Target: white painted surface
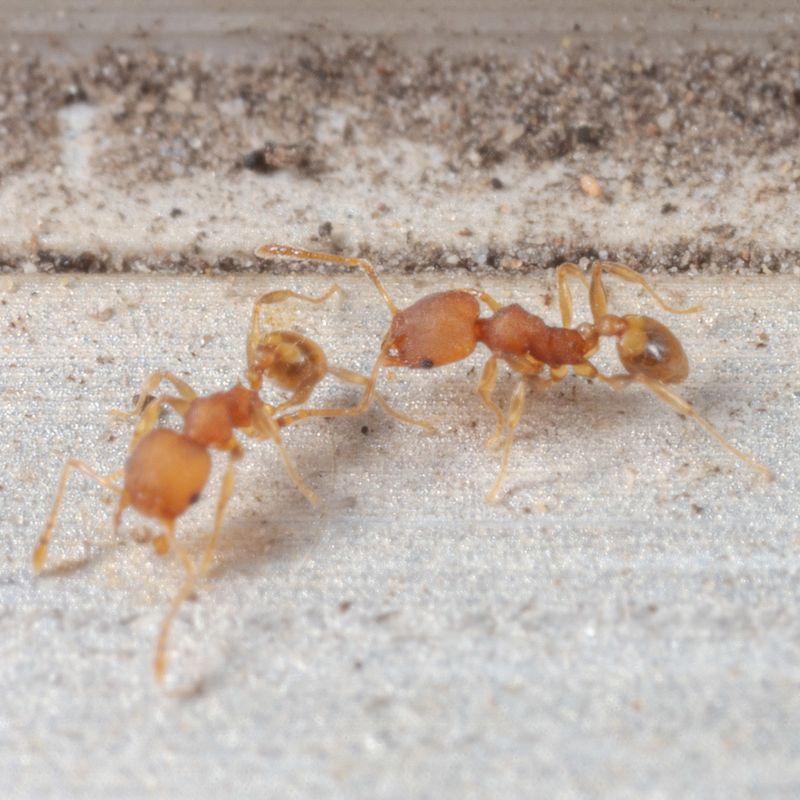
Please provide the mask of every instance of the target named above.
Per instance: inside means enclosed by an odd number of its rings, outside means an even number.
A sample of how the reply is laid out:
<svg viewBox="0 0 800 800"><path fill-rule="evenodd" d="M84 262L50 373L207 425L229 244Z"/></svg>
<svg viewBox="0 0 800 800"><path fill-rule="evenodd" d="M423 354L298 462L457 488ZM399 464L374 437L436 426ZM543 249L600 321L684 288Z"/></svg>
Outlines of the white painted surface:
<svg viewBox="0 0 800 800"><path fill-rule="evenodd" d="M203 392L228 387L240 374L249 305L260 292L281 286L316 292L330 283L325 277L265 277L218 280L159 278L5 278L0 309L2 380L0 622L0 781L8 797L105 796L479 797L523 796L533 788L547 796L792 796L798 785L798 473L798 287L795 278L659 279L658 286L676 303L705 298L706 312L668 320L688 351L694 371L682 391L727 434L776 470L778 481L766 485L689 423L638 390L617 394L573 377L527 405L502 502L492 508L482 502L498 462L482 448L492 422L473 393L483 357L434 372L401 372L382 388L399 407L436 421L441 433L431 437L395 424L376 410L357 420L314 423L287 431L287 441L303 475L326 502L317 513L293 490L270 445L247 445L214 574L174 627L167 691L155 686L151 671L154 638L181 569L131 537L144 523L130 513L117 543L109 535L110 506L103 492L76 478L69 491L50 554L55 573L33 580L28 564L64 459L75 455L106 471L122 464L129 426L109 420L107 409L128 406L147 372L172 367ZM312 313L283 310L280 325L296 325L321 342L335 362L366 372L388 316L361 276L338 276L346 297ZM555 320L542 298L554 287L529 277L481 284L503 300L515 299ZM452 282L445 277L386 278L401 305ZM188 546L199 549L210 521L213 492L180 525ZM613 283L612 308L653 313L649 300ZM355 395L331 383L318 401L350 403ZM498 396L507 396L512 384L503 377Z"/></svg>

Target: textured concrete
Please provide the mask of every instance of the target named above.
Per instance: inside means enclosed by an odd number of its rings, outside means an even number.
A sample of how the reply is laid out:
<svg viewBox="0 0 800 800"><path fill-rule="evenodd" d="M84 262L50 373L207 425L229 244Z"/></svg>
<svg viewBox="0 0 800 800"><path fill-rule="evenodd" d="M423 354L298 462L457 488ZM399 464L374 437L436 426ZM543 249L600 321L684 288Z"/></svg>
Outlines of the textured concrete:
<svg viewBox="0 0 800 800"><path fill-rule="evenodd" d="M748 15L737 1L701 14L673 9L654 11L652 36L631 7L629 16L572 7L524 14L513 1L493 24L507 30L516 14L523 47L511 47L498 35L483 35L464 53L416 40L412 48L387 19L387 36L352 38L302 26L318 5L298 4L294 16L279 8L263 24L296 24L296 37L232 24L233 32L262 36L262 49L242 62L235 47L219 53L211 45L227 39L200 13L191 21L210 35L194 49L174 40L173 24L187 16L185 1L159 26L143 12L124 18L119 37L140 23L148 36L97 51L106 18L101 7L70 6L49 49L32 35L34 11L5 11L14 40L0 44L0 75L5 86L0 114L0 271L253 271L252 249L266 239L368 253L392 268L537 270L568 260L611 256L649 270L746 272L775 271L800 274L800 164L796 139L800 106L800 46L797 19L778 3ZM73 51L79 26L95 39ZM358 13L353 6L336 21L340 32ZM533 35L540 23L553 34L544 43ZM704 39L709 18L724 35ZM753 31L744 44L732 32ZM555 36L555 19L569 30Z"/></svg>
<svg viewBox="0 0 800 800"><path fill-rule="evenodd" d="M796 3L526 3L418 3L393 14L381 3L273 2L137 4L0 0L0 388L0 795L4 798L274 797L279 798L794 798L800 795L800 630L798 620L800 201L798 16ZM693 365L682 394L735 442L776 471L769 484L642 389L618 393L573 377L528 402L499 504L484 503L499 457L483 448L493 422L474 394L485 354L441 370L387 374L381 388L397 407L437 423L435 436L402 426L375 409L358 419L308 422L285 431L298 470L325 502L316 511L297 493L270 443L247 442L214 571L174 625L166 685L152 679L154 639L181 576L180 565L153 554L151 524L129 512L116 540L109 529L114 500L80 475L70 482L44 576L33 579L29 561L67 457L110 471L123 465L131 426L107 415L129 405L152 369L172 369L204 393L224 389L241 377L248 312L258 294L280 287L319 293L336 279L346 294L321 308L283 306L274 321L314 336L338 365L368 372L389 316L364 277L257 265L251 250L265 239L372 254L399 304L446 286L475 285L557 321L552 276L540 269L566 258L620 257L649 272L673 303L706 302L702 314L669 318ZM199 554L211 522L219 469L203 499L179 522L182 542ZM610 281L612 310L666 316L631 286ZM318 405L354 403L354 390L328 380L314 397ZM502 373L497 398L508 400L514 381ZM613 370L613 347L597 363Z"/></svg>
<svg viewBox="0 0 800 800"><path fill-rule="evenodd" d="M253 58L266 47L280 48L288 37L307 36L322 42L332 36L391 34L411 49L423 46L476 48L494 40L505 49L558 44L564 37L624 48L632 43L658 47L676 42L764 43L798 22L798 8L791 0L761 0L756 4L740 0L717 0L708 4L659 2L643 5L632 0L568 0L531 3L520 0L496 0L490 9L476 0L448 2L417 0L398 8L375 0L297 0L240 0L223 6L196 0L173 0L167 8L154 0L140 0L134 8L121 0L67 0L58 4L48 1L34 5L18 0L2 0L0 14L5 19L0 38L37 40L43 49L76 52L110 39L140 46L143 41L172 49L202 48L225 53L228 57Z"/></svg>
<svg viewBox="0 0 800 800"><path fill-rule="evenodd" d="M214 573L175 625L166 689L154 684L151 669L154 638L181 569L141 542L147 524L130 512L117 542L111 537L109 497L79 476L71 484L52 547L49 573L34 580L28 564L64 459L74 455L105 471L122 465L130 426L108 418L107 409L127 406L150 369L172 368L203 392L226 388L240 375L249 304L261 292L279 286L317 292L327 277L252 278L4 277L0 297L2 562L0 566L0 782L6 797L122 796L451 797L578 797L792 797L798 792L798 509L798 285L793 278L661 278L657 284L676 303L705 299L703 314L669 320L690 355L694 369L682 393L737 442L775 470L778 480L767 485L688 422L637 389L618 394L573 377L527 405L503 498L494 508L483 503L498 461L482 447L492 423L473 393L482 357L438 371L401 373L381 386L396 405L439 424L435 436L397 425L377 410L352 421L318 421L286 431L297 466L325 502L316 512L294 490L269 443L248 445ZM362 276L337 276L347 295L320 309L283 308L275 324L296 325L324 344L334 362L366 372L387 320L387 313ZM551 284L529 278L482 283L502 300L514 298L554 320ZM210 522L211 491L179 526L188 546L198 552ZM389 277L389 288L402 304L453 279ZM612 309L654 311L645 297L614 283ZM349 403L355 394L332 383L323 387L318 402ZM502 379L498 396L508 396L512 383Z"/></svg>

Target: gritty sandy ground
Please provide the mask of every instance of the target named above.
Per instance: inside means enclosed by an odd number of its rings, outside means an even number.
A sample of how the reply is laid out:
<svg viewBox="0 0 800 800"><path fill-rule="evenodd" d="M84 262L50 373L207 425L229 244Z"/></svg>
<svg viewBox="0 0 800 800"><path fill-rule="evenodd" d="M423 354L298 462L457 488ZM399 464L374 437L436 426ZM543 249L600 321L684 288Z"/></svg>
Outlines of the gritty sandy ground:
<svg viewBox="0 0 800 800"><path fill-rule="evenodd" d="M9 45L0 58L0 128L5 146L0 161L0 263L8 271L155 271L215 273L259 269L251 250L262 241L287 241L371 256L389 267L413 271L432 268L531 271L582 258L612 257L651 271L798 271L800 61L797 35L777 37L767 52L710 46L649 54L640 48L612 55L585 44L505 56L497 51L467 55L437 49L414 57L385 37L322 44L300 37L282 58L236 63L200 54L106 48L88 57L55 64Z"/></svg>

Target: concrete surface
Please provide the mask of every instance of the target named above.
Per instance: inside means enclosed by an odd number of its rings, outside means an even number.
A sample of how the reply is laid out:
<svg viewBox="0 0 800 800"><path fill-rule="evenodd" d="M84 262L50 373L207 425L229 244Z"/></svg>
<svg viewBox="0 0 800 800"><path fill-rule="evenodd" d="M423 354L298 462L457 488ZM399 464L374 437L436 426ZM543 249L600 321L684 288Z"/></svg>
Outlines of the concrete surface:
<svg viewBox="0 0 800 800"><path fill-rule="evenodd" d="M260 52L242 61L235 46L219 53L207 41L193 49L146 25L135 44L69 49L76 26L102 28L102 11L71 5L47 50L23 28L31 13L7 14L18 36L0 44L0 71L5 89L0 115L0 271L242 272L257 269L251 253L263 241L287 241L366 254L395 269L537 271L563 261L610 256L648 270L800 273L800 158L797 134L800 117L800 27L788 11L767 4L756 14L729 2L716 14L661 11L673 22L654 43L613 29L627 20L599 9L587 17L604 36L588 36L580 26L538 45L536 14L519 16L520 30L529 32L525 47L510 47L501 35L486 35L464 52L391 34L369 37L346 34L353 8L323 35L301 25L309 6L297 6L294 36L264 33ZM744 42L723 36L709 43L703 36L709 17L723 30L750 27L754 34ZM276 11L269 25L292 19ZM133 14L126 25L152 18ZM573 18L558 4L562 21Z"/></svg>
<svg viewBox="0 0 800 800"><path fill-rule="evenodd" d="M800 207L800 37L796 3L517 3L427 3L391 15L381 3L160 4L0 2L0 273L0 736L1 797L562 798L794 798L800 794L800 627L797 619ZM248 443L214 572L175 624L167 686L157 687L150 671L155 635L182 574L176 563L153 555L148 524L130 512L117 541L110 532L111 501L102 490L76 476L63 506L46 576L33 580L29 561L65 459L76 456L105 471L123 465L130 426L108 419L108 409L127 407L152 369L172 368L204 393L228 387L242 374L245 329L253 299L278 286L319 293L335 279L347 293L323 308L282 308L275 321L313 335L337 364L367 372L388 317L364 276L255 261L251 249L268 240L370 255L400 303L446 286L479 286L557 321L550 267L566 259L619 258L648 273L676 304L705 300L701 315L668 319L689 353L693 372L681 392L739 445L774 469L778 480L767 485L690 423L639 390L619 394L575 378L528 402L501 502L484 504L498 461L482 447L492 423L474 395L483 356L439 371L399 373L382 388L398 407L438 423L434 437L399 425L374 409L358 420L315 421L286 431L300 473L325 501L317 512L298 495L269 444ZM181 522L181 537L196 553L209 526L218 476L204 498ZM612 309L664 315L630 286L610 283ZM330 381L320 388L316 403L353 403L353 391ZM508 398L513 382L503 377L497 395Z"/></svg>
<svg viewBox="0 0 800 800"><path fill-rule="evenodd" d="M5 23L0 38L31 40L44 49L76 53L109 41L140 46L143 40L173 50L199 47L231 57L254 58L266 48L281 48L281 39L308 35L320 41L343 35L360 36L390 35L414 50L420 47L481 48L489 41L501 43L504 48L528 49L530 45L549 46L565 37L624 48L633 43L655 48L678 41L767 44L773 36L798 24L798 6L791 0L760 0L756 5L742 0L716 0L712 3L661 1L644 5L633 0L572 0L529 2L522 0L495 0L490 9L476 0L416 0L397 7L375 0L294 0L238 0L234 3L217 4L192 0L173 0L168 7L154 0L139 0L134 7L120 0L69 0L32 4L16 0L2 0L0 11Z"/></svg>
<svg viewBox="0 0 800 800"><path fill-rule="evenodd" d="M398 425L376 410L354 421L319 421L287 430L287 441L303 475L326 502L315 512L294 490L269 444L248 445L215 571L175 626L167 688L156 686L151 672L154 638L181 569L144 544L146 523L130 513L116 542L112 540L108 495L77 476L70 487L51 550L51 573L33 580L28 562L64 460L75 455L106 471L122 465L130 426L108 418L107 409L129 406L143 379L154 367L172 368L203 392L226 388L240 375L249 304L262 292L280 285L316 293L331 282L320 276L209 279L144 277L6 276L2 285L2 561L0 576L0 782L6 797L194 796L375 797L792 797L798 792L798 507L798 286L792 277L660 278L657 285L676 303L705 299L703 314L669 319L691 357L693 372L682 392L730 437L775 470L778 478L767 485L692 425L638 390L619 394L573 377L527 406L502 501L492 508L482 501L498 461L482 447L492 423L473 394L483 355L439 371L401 373L381 385L397 406L438 422L433 437ZM283 308L275 324L297 326L323 344L335 362L366 372L388 316L361 276L337 276L347 295L322 309ZM501 300L514 298L553 320L551 282L526 277L481 282ZM432 289L456 284L451 276L386 277L401 305ZM181 523L181 535L196 552L210 523L211 492ZM653 311L647 299L614 283L612 309ZM317 402L352 403L353 391L325 383ZM498 396L507 397L512 383L502 379Z"/></svg>

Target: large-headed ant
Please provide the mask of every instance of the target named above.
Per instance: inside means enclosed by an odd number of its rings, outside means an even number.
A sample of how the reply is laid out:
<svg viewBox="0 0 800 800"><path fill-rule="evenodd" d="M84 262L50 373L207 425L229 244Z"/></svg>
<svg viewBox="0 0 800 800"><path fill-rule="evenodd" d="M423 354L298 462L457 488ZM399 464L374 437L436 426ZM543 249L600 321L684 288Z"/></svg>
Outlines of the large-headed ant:
<svg viewBox="0 0 800 800"><path fill-rule="evenodd" d="M120 497L112 520L115 535L123 512L129 507L161 523L164 531L153 540L156 552L163 555L172 549L180 560L187 574L162 624L157 642L154 667L158 680L165 676L168 635L179 609L211 567L218 543L224 511L234 489L234 464L245 452L234 434L238 431L253 439L272 439L290 476L301 493L315 506L319 501L296 470L282 441L281 429L300 420L317 416L351 416L361 412L360 407L301 409L285 415L279 412L305 402L326 374L372 389L369 379L354 372L329 365L321 348L308 338L291 331L265 330L261 319L263 307L292 298L312 303L322 303L339 289L335 286L318 299L286 291L266 293L254 304L246 348L248 389L240 384L227 391L200 397L187 383L169 371L153 372L145 382L132 412L111 412L120 417L140 417L129 445L129 456L124 467L108 475L101 475L84 462L73 458L64 465L52 509L33 553L33 570L38 574L44 567L50 542L70 474L77 469ZM229 461L223 477L216 508L214 526L198 564L175 536L176 520L198 499L209 479L212 465L209 449L227 453ZM258 392L265 378L292 392L289 399L275 407L262 401ZM182 418L182 431L157 426L164 406L172 407ZM379 394L375 397L386 412L406 423L422 424L391 409ZM164 380L172 385L178 394L153 397L153 393Z"/></svg>
<svg viewBox="0 0 800 800"><path fill-rule="evenodd" d="M404 309L398 309L371 264L366 259L346 257L282 245L263 245L254 252L261 258L282 257L326 262L364 269L391 311L392 319L371 372L370 383L359 405L363 408L370 404L381 367L433 368L462 360L472 353L479 341L485 344L491 352L478 386L479 396L498 422L487 444L503 443L503 456L499 473L486 499L495 501L507 472L513 437L524 407L526 380L543 389L562 379L571 368L574 374L603 381L616 390L634 383L641 384L681 414L692 418L725 448L767 478L773 477L767 468L726 440L714 426L666 385L684 381L688 375L688 359L679 341L665 325L650 317L639 315L616 316L608 313L606 292L601 278L605 272L643 287L664 310L673 313L693 313L701 308L676 309L666 303L644 277L625 265L603 261L594 263L589 282L576 264L564 263L556 270L562 326L551 326L517 304L503 305L485 292L474 290L452 290L430 294ZM589 361L603 337L616 337L618 354L625 373L604 375ZM491 399L496 379L498 358L522 376L512 394L506 413ZM593 321L572 327L572 300L567 278L578 277L588 289ZM492 314L482 318L479 300L487 304Z"/></svg>

